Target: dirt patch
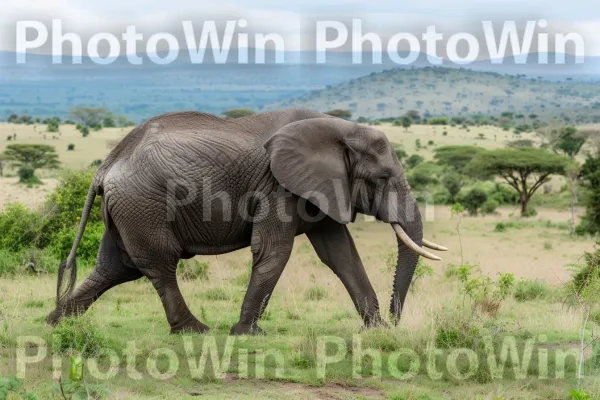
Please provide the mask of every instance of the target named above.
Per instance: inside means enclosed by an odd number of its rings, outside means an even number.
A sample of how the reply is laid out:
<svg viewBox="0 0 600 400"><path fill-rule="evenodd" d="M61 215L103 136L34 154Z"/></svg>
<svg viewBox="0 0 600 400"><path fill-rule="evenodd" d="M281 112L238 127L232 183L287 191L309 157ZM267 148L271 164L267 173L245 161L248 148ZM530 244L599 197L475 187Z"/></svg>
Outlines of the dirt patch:
<svg viewBox="0 0 600 400"><path fill-rule="evenodd" d="M0 209L3 209L8 203L15 202L19 202L31 208L36 208L42 205L46 197L58 184L58 180L49 178L47 179L43 179L43 185L39 185L28 188L26 185L18 184L18 178L14 177L8 178L0 178Z"/></svg>
<svg viewBox="0 0 600 400"><path fill-rule="evenodd" d="M305 399L334 400L347 400L359 398L368 399L382 399L386 398L385 394L376 388L364 386L356 386L344 383L328 383L322 386L312 386L304 384L292 382L284 382L240 379L233 374L229 374L225 377L229 389L233 392L239 391L248 393L248 391L263 398L282 398ZM205 391L201 390L192 390L187 393L193 397L211 396L212 392L212 388ZM239 386L237 389L231 386Z"/></svg>

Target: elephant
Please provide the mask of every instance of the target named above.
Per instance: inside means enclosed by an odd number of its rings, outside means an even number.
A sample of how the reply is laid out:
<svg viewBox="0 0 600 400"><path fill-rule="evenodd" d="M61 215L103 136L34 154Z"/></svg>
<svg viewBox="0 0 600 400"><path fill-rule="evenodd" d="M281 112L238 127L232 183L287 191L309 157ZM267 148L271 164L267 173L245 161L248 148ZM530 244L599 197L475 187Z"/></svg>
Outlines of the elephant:
<svg viewBox="0 0 600 400"><path fill-rule="evenodd" d="M229 330L231 334L263 334L258 322L290 257L295 237L305 233L319 258L341 279L366 327L387 324L380 315L378 301L347 226L360 214L370 215L392 226L397 236L398 257L390 308L394 323L398 322L419 256L441 259L423 248L447 249L423 239L421 215L396 154L385 134L373 128L306 109L292 109L262 113L235 119L225 119L195 111L174 112L157 116L134 128L110 153L94 175L85 203L78 231L69 255L59 268L55 309L47 317L47 323L56 324L63 317L83 314L105 291L119 284L147 277L159 295L172 333L188 331L202 333L210 329L191 313L178 287L176 270L180 259L188 259L197 255L219 255L249 246L252 254L251 276L241 309L239 321ZM101 212L105 228L94 269L83 283L75 289L77 272L76 253L96 196L101 196Z"/></svg>

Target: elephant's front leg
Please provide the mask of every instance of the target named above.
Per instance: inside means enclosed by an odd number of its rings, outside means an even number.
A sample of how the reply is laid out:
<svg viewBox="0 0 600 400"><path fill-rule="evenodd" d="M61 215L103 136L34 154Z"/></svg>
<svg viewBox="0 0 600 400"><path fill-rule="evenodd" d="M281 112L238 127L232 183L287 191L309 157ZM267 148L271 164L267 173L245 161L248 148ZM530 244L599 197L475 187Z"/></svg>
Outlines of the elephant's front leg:
<svg viewBox="0 0 600 400"><path fill-rule="evenodd" d="M241 310L240 321L231 328L230 334L261 334L262 330L258 325L261 316L267 306L273 291L291 254L298 222L298 218L296 210L297 198L288 196L268 199L259 205L255 215L251 243L251 248L253 259L251 277Z"/></svg>
<svg viewBox="0 0 600 400"><path fill-rule="evenodd" d="M340 279L349 293L349 294L366 327L382 325L386 325L380 316L378 300L363 265L352 238L346 226L335 221L330 218L326 218L309 231L307 235L321 261L329 267Z"/></svg>

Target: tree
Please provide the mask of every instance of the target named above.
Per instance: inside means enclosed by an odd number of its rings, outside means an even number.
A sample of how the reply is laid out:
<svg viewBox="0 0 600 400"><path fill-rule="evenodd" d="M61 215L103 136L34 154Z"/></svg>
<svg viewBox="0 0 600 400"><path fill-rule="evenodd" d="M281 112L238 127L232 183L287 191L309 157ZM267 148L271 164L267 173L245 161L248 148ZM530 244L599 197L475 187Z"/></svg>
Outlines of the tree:
<svg viewBox="0 0 600 400"><path fill-rule="evenodd" d="M405 115L412 119L413 123L417 123L421 121L421 115L419 111L413 110L408 110Z"/></svg>
<svg viewBox="0 0 600 400"><path fill-rule="evenodd" d="M578 154L588 138L584 132L578 132L575 127L567 126L560 129L552 145L552 148L555 152L560 153L573 159Z"/></svg>
<svg viewBox="0 0 600 400"><path fill-rule="evenodd" d="M571 161L562 156L548 152L542 149L532 148L510 148L479 152L471 161L464 170L471 175L476 176L494 175L502 178L520 194L521 216L526 215L528 203L533 195L541 186L549 181L552 174L564 175Z"/></svg>
<svg viewBox="0 0 600 400"><path fill-rule="evenodd" d="M406 132L408 129L412 124L413 119L406 115L402 117L400 121L403 128L404 126Z"/></svg>
<svg viewBox="0 0 600 400"><path fill-rule="evenodd" d="M575 159L588 138L592 133L588 131L578 132L576 128L571 126L564 126L566 127L551 128L545 133L550 140L549 144L554 152L568 156L573 161L571 166L567 172L571 194L570 208L571 212L571 234L575 234L576 228L576 212L575 207L578 201L579 194L577 182L580 176L579 166Z"/></svg>
<svg viewBox="0 0 600 400"><path fill-rule="evenodd" d="M479 208L487 201L487 194L482 190L478 188L473 188L461 199L460 203L463 204L466 209L471 216L476 216Z"/></svg>
<svg viewBox="0 0 600 400"><path fill-rule="evenodd" d="M0 153L0 177L3 177L3 172L6 165L6 156L7 155Z"/></svg>
<svg viewBox="0 0 600 400"><path fill-rule="evenodd" d="M455 172L450 172L443 177L442 182L447 191L448 191L450 196L449 201L454 204L456 196L460 191L464 183L463 177L459 174Z"/></svg>
<svg viewBox="0 0 600 400"><path fill-rule="evenodd" d="M48 121L47 130L48 132L53 133L58 132L59 130L59 125L58 121L54 120L55 119L51 119Z"/></svg>
<svg viewBox="0 0 600 400"><path fill-rule="evenodd" d="M33 176L36 170L41 168L52 169L58 168L61 165L58 159L58 155L53 147L48 145L28 144L11 144L13 145L8 145L4 153L7 162L20 169L27 169L32 171L31 174Z"/></svg>
<svg viewBox="0 0 600 400"><path fill-rule="evenodd" d="M228 118L239 118L247 116L254 115L255 113L253 110L241 108L235 108L237 109L232 109L224 111L223 115Z"/></svg>
<svg viewBox="0 0 600 400"><path fill-rule="evenodd" d="M117 119L118 126L121 127L126 127L135 126L135 123L127 118L126 116L119 116Z"/></svg>
<svg viewBox="0 0 600 400"><path fill-rule="evenodd" d="M105 128L114 128L117 126L113 116L114 115L110 114L108 115L107 115L103 118L102 125Z"/></svg>
<svg viewBox="0 0 600 400"><path fill-rule="evenodd" d="M417 154L414 154L412 155L406 159L406 165L411 169L412 169L425 160L424 159L422 156L421 156Z"/></svg>
<svg viewBox="0 0 600 400"><path fill-rule="evenodd" d="M105 108L81 107L69 109L69 114L72 119L79 122L81 125L86 126L92 128L101 128L103 120L107 117L111 116L111 112Z"/></svg>
<svg viewBox="0 0 600 400"><path fill-rule="evenodd" d="M348 120L352 117L352 113L350 110L344 109L333 109L335 110L330 110L325 113L325 114L344 119Z"/></svg>
<svg viewBox="0 0 600 400"><path fill-rule="evenodd" d="M600 232L600 156L596 156L596 157L589 155L580 170L580 175L584 186L587 190L587 193L584 199L586 206L586 214L582 219L581 224L577 227L576 232L581 234L585 233L594 234Z"/></svg>
<svg viewBox="0 0 600 400"><path fill-rule="evenodd" d="M434 158L439 165L444 165L453 167L457 172L462 173L466 165L478 154L484 150L482 148L475 146L457 145L440 146L434 150L435 153Z"/></svg>

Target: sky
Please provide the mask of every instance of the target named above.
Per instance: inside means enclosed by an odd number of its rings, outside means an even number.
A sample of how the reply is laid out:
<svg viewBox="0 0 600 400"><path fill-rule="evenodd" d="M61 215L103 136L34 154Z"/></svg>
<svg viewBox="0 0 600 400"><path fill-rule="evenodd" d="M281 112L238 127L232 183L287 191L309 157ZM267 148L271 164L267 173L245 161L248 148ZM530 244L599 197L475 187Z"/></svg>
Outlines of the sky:
<svg viewBox="0 0 600 400"><path fill-rule="evenodd" d="M285 50L315 50L315 22L325 20L348 21L356 17L363 22L363 32L374 32L380 35L384 40L399 32L410 32L420 36L431 25L435 25L443 33L448 36L458 32L471 32L478 38L481 34L481 21L490 20L500 25L506 20L524 21L545 19L548 25L547 33L576 33L582 36L585 42L585 55L600 56L600 8L595 1L572 0L568 1L548 0L422 0L407 2L396 0L306 0L295 2L276 0L257 0L253 1L231 0L218 1L194 0L59 0L2 0L0 4L0 50L15 51L17 21L40 20L50 29L52 19L61 19L64 32L74 32L81 36L85 44L92 35L101 32L112 33L120 37L127 27L133 25L147 37L159 32L173 32L176 36L181 29L181 20L192 20L195 26L201 26L203 21L212 20L220 21L246 19L248 24L246 33L276 33L285 38ZM50 43L32 52L53 53Z"/></svg>

